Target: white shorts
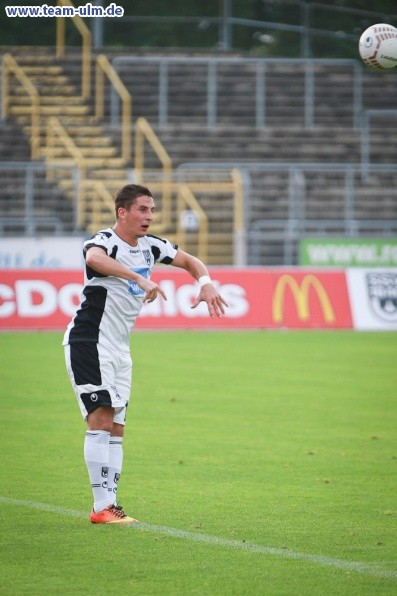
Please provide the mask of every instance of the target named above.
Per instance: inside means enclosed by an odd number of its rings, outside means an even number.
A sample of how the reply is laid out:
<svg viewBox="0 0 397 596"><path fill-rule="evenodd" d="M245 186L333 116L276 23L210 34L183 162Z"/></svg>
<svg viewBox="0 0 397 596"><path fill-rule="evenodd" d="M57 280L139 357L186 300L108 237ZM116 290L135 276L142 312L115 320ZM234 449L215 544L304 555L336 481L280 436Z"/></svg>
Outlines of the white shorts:
<svg viewBox="0 0 397 596"><path fill-rule="evenodd" d="M125 424L127 406L130 398L132 378L132 361L129 353L115 351L109 346L93 342L83 342L69 344L64 346L66 366L83 418L86 419L89 413L101 406L106 406L114 408L114 423Z"/></svg>

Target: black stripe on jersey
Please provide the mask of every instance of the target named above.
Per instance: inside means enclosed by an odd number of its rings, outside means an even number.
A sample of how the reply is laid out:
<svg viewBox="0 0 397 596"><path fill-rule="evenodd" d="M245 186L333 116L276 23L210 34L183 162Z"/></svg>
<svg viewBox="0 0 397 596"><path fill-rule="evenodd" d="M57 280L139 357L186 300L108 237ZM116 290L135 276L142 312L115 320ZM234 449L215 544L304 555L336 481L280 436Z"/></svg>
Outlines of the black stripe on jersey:
<svg viewBox="0 0 397 596"><path fill-rule="evenodd" d="M104 312L107 295L107 289L101 286L86 286L83 291L85 298L77 312L71 329L69 335L69 343L85 341L98 342L99 334L99 328L102 318Z"/></svg>
<svg viewBox="0 0 397 596"><path fill-rule="evenodd" d="M151 234L147 234L146 236L150 238L153 238L158 240L164 243L166 243L166 240L155 235Z"/></svg>
<svg viewBox="0 0 397 596"><path fill-rule="evenodd" d="M75 382L78 385L92 384L93 385L101 385L102 381L97 344L90 342L77 342L70 345L70 352L71 366Z"/></svg>
<svg viewBox="0 0 397 596"><path fill-rule="evenodd" d="M155 245L151 245L151 251L153 255L155 262L160 261L158 262L165 264L171 264L173 260L170 256L166 256L162 259L159 261L160 253L160 249L156 246Z"/></svg>
<svg viewBox="0 0 397 596"><path fill-rule="evenodd" d="M159 258L160 254L160 250L157 246L153 245L151 245L151 251L153 255L155 261L157 262Z"/></svg>
<svg viewBox="0 0 397 596"><path fill-rule="evenodd" d="M106 254L107 252L107 251L105 247L101 245L96 244L95 242L91 242L91 243L85 245L83 251L83 255L85 259L86 252L87 252L89 248L96 247L101 248Z"/></svg>
<svg viewBox="0 0 397 596"><path fill-rule="evenodd" d="M97 278L101 278L108 277L108 275L100 273L90 267L86 264L86 273L87 277L89 280L95 277ZM116 259L117 251L118 251L118 247L119 246L115 245L112 250L110 254L108 256L111 258ZM91 244L86 246L86 249L85 254L89 248L96 247L100 248L106 252L106 249L102 246L93 243Z"/></svg>
<svg viewBox="0 0 397 596"><path fill-rule="evenodd" d="M84 393L80 395L88 414L90 413L99 407L105 406L112 407L110 393L106 390L99 390L89 393Z"/></svg>
<svg viewBox="0 0 397 596"><path fill-rule="evenodd" d="M92 235L89 239L92 240L97 236L100 235L107 237L105 238L110 238L113 234L112 232L105 230L101 230Z"/></svg>
<svg viewBox="0 0 397 596"><path fill-rule="evenodd" d="M160 262L164 264L171 264L173 260L171 257L170 257L167 256L163 258Z"/></svg>
<svg viewBox="0 0 397 596"><path fill-rule="evenodd" d="M153 238L158 240L164 243L168 242L167 241L167 240L152 234L147 234L146 236L150 238ZM177 244L173 244L171 245L175 248L173 249L178 249L178 245Z"/></svg>

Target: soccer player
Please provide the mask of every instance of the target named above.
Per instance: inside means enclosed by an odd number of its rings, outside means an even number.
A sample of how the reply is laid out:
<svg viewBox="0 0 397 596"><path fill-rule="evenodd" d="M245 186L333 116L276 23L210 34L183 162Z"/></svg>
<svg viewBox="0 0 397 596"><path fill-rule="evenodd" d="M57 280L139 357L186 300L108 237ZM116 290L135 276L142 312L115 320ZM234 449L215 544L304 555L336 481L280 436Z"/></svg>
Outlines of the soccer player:
<svg viewBox="0 0 397 596"><path fill-rule="evenodd" d="M100 231L83 245L85 264L85 283L81 302L65 333L63 342L67 370L83 416L87 423L84 446L84 457L92 489L94 503L90 517L91 523L108 523L123 524L138 521L124 513L116 498L123 460L123 439L127 405L130 397L132 370L132 361L130 353L130 332L144 302L153 302L159 295L167 299L161 287L149 278L156 261L185 269L199 284L200 288L192 309L202 301L206 302L210 316L223 317L227 304L212 283L204 263L167 240L148 234L149 228L154 216L155 205L151 192L143 186L127 184L115 196L116 222L114 226Z"/></svg>

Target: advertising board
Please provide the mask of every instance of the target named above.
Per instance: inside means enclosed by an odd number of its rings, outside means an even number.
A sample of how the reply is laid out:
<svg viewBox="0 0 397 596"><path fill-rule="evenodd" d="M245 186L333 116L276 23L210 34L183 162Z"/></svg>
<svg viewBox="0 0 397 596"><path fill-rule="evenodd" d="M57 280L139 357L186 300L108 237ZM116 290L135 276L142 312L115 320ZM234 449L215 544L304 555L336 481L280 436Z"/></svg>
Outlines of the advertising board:
<svg viewBox="0 0 397 596"><path fill-rule="evenodd" d="M211 277L229 305L225 317L210 319L204 302L192 310L191 305L199 290L198 285L186 272L170 267L158 267L153 274L153 279L159 283L167 296L167 301L160 297L152 303L144 305L136 328L147 329L191 329L308 328L352 328L352 316L344 271L320 271L293 269L211 269ZM64 329L77 308L83 286L82 270L2 270L0 274L0 329Z"/></svg>
<svg viewBox="0 0 397 596"><path fill-rule="evenodd" d="M37 237L18 237L2 238L0 244L0 270L5 269L76 269L82 268L83 264L83 259L82 246L84 239L82 236L48 237L39 236Z"/></svg>
<svg viewBox="0 0 397 596"><path fill-rule="evenodd" d="M397 267L397 239L393 238L321 238L318 237L301 239L299 247L299 261L301 266L332 267L365 267L369 268L382 267Z"/></svg>
<svg viewBox="0 0 397 596"><path fill-rule="evenodd" d="M354 328L360 330L393 330L397 331L397 269L349 269L347 272L347 281L352 309L353 314Z"/></svg>

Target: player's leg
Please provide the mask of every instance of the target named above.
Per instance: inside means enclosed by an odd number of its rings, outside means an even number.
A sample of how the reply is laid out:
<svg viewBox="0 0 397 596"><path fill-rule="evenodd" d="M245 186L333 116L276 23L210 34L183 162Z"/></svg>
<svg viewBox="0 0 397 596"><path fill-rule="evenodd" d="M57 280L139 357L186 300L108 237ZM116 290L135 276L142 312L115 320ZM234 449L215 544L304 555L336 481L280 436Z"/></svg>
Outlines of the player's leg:
<svg viewBox="0 0 397 596"><path fill-rule="evenodd" d="M87 428L84 440L84 458L91 485L93 496L93 513L99 513L113 503L108 491L108 475L110 459L110 438L113 421L114 409L110 407L100 407L90 412L87 416Z"/></svg>
<svg viewBox="0 0 397 596"><path fill-rule="evenodd" d="M96 523L124 523L134 520L118 510L112 510L112 500L108 491L109 448L110 437L113 426L114 410L124 407L124 402L116 390L115 377L117 369L117 355L111 350L98 344L81 342L65 347L65 356L68 373L77 397L82 415L87 421L88 427L85 435L84 448L84 457L90 479L94 500L93 510L91 514L91 522Z"/></svg>
<svg viewBox="0 0 397 596"><path fill-rule="evenodd" d="M117 377L117 389L121 397L125 400L126 406L120 409L116 408L114 414L113 425L110 439L109 450L110 459L109 463L108 486L109 493L112 498L115 505L117 505L117 492L123 465L123 441L126 418L127 406L130 398L131 388L132 364L131 358L129 354L122 354L120 358Z"/></svg>
<svg viewBox="0 0 397 596"><path fill-rule="evenodd" d="M108 491L109 497L112 501L113 504L117 505L117 494L118 486L122 470L124 453L123 452L123 445L124 425L117 424L113 423L112 432L109 441L109 462L108 485Z"/></svg>

